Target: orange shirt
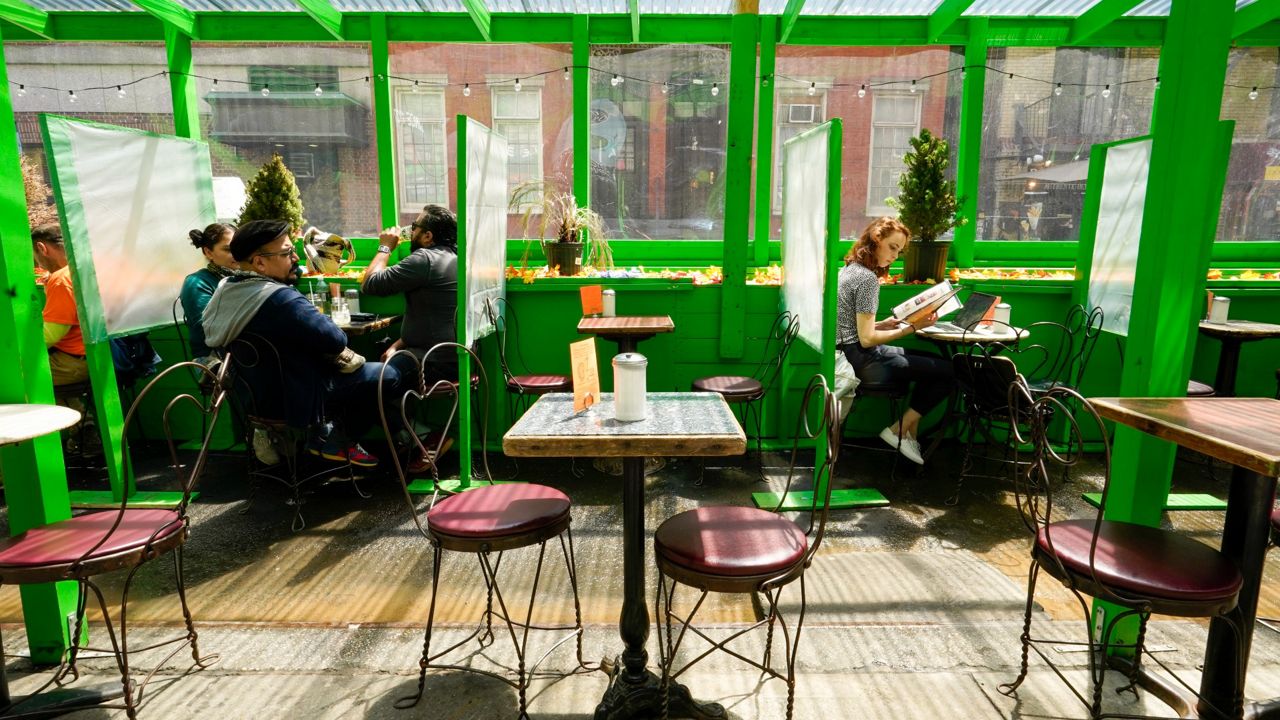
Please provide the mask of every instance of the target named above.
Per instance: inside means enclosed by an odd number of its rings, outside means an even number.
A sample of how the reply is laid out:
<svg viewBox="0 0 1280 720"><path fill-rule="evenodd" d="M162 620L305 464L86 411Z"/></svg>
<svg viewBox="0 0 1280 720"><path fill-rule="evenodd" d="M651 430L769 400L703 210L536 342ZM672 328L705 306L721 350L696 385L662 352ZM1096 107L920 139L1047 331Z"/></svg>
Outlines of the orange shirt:
<svg viewBox="0 0 1280 720"><path fill-rule="evenodd" d="M83 357L85 353L85 347L79 323L70 274L70 267L66 266L59 270L49 274L45 284L46 299L43 311L43 321L71 326L70 331L51 347L66 353Z"/></svg>

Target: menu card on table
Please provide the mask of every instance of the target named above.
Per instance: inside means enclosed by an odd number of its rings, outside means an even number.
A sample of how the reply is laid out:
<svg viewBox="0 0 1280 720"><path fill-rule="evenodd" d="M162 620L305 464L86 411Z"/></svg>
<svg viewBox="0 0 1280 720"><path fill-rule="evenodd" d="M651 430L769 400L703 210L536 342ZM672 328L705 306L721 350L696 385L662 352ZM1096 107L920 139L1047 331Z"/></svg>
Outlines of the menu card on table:
<svg viewBox="0 0 1280 720"><path fill-rule="evenodd" d="M597 359L594 337L570 343L571 367L574 391L574 412L581 412L597 402L600 396Z"/></svg>
<svg viewBox="0 0 1280 720"><path fill-rule="evenodd" d="M580 287L580 292L583 316L598 316L604 313L602 290L602 286L598 285L589 285Z"/></svg>

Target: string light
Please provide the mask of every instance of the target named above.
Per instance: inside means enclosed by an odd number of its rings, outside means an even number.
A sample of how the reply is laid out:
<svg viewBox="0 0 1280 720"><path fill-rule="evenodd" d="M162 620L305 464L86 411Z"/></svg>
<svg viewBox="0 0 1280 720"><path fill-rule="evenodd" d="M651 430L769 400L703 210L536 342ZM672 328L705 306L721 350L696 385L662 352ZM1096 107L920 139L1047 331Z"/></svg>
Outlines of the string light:
<svg viewBox="0 0 1280 720"><path fill-rule="evenodd" d="M1110 84L1106 84L1100 95L1105 99L1110 97L1111 93Z"/></svg>
<svg viewBox="0 0 1280 720"><path fill-rule="evenodd" d="M863 83L857 93L858 98L864 98L866 94L866 85Z"/></svg>
<svg viewBox="0 0 1280 720"><path fill-rule="evenodd" d="M468 82L467 84L464 84L463 93L464 96L469 97L471 94L471 90Z"/></svg>
<svg viewBox="0 0 1280 720"><path fill-rule="evenodd" d="M711 94L716 97L719 93L718 83L713 83L711 90Z"/></svg>
<svg viewBox="0 0 1280 720"><path fill-rule="evenodd" d="M1155 80L1154 89L1158 90L1161 86L1161 80L1159 76L1157 76Z"/></svg>
<svg viewBox="0 0 1280 720"><path fill-rule="evenodd" d="M320 84L316 82L313 92L314 96L320 97L324 92Z"/></svg>
<svg viewBox="0 0 1280 720"><path fill-rule="evenodd" d="M25 90L25 85L19 83L19 87L17 95L20 97L25 97L27 93L26 88Z"/></svg>
<svg viewBox="0 0 1280 720"><path fill-rule="evenodd" d="M564 71L564 78L566 81L570 81L572 76L571 75L570 68L567 66L565 66Z"/></svg>
<svg viewBox="0 0 1280 720"><path fill-rule="evenodd" d="M518 93L522 91L522 85L521 81L518 77L514 83L513 90Z"/></svg>
<svg viewBox="0 0 1280 720"><path fill-rule="evenodd" d="M78 99L74 90L69 91L69 103L76 103Z"/></svg>
<svg viewBox="0 0 1280 720"><path fill-rule="evenodd" d="M1249 100L1257 100L1259 95L1258 88L1254 86L1248 95Z"/></svg>
<svg viewBox="0 0 1280 720"><path fill-rule="evenodd" d="M1057 83L1057 84L1053 92L1055 96L1059 96L1063 93L1063 88L1061 83Z"/></svg>
<svg viewBox="0 0 1280 720"><path fill-rule="evenodd" d="M816 82L811 82L811 83L806 93L810 96L816 95Z"/></svg>
<svg viewBox="0 0 1280 720"><path fill-rule="evenodd" d="M270 90L269 86L264 84L260 92L263 97L268 97L270 94Z"/></svg>
<svg viewBox="0 0 1280 720"><path fill-rule="evenodd" d="M620 76L614 73L610 81L611 86L616 87L621 84L622 80Z"/></svg>
<svg viewBox="0 0 1280 720"><path fill-rule="evenodd" d="M118 98L125 98L127 93L121 85L116 85L117 92L116 93Z"/></svg>
<svg viewBox="0 0 1280 720"><path fill-rule="evenodd" d="M669 91L669 86L668 82L664 81L662 86L661 91L663 95L667 95Z"/></svg>
<svg viewBox="0 0 1280 720"><path fill-rule="evenodd" d="M916 92L917 86L917 80L913 79L909 88L909 92L913 94Z"/></svg>
<svg viewBox="0 0 1280 720"><path fill-rule="evenodd" d="M419 92L419 82L416 78L413 82L413 85L412 92L416 93Z"/></svg>

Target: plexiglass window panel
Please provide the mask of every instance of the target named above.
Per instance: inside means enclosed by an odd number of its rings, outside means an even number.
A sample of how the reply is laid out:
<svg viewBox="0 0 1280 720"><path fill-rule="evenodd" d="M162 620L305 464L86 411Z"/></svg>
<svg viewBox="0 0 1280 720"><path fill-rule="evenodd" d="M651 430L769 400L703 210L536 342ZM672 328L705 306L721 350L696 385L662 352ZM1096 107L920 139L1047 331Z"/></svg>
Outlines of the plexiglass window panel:
<svg viewBox="0 0 1280 720"><path fill-rule="evenodd" d="M445 140L429 155L408 156L416 151L399 132L394 145L398 163L406 177L431 178L431 199L420 202L418 196L407 195L403 183L399 190L400 223L411 223L426 202L441 204L457 210L456 150L457 116L463 114L503 134L509 142L509 187L540 179L545 186L570 193L573 189L572 110L574 86L564 71L573 64L570 45L393 43L389 46L391 83L411 88L416 80L420 93L434 93L442 105L432 130ZM520 210L509 209L507 233L512 239L524 236ZM404 93L397 93L393 110L398 119L405 114ZM520 79L520 92L515 90L515 79ZM537 233L536 222L528 232ZM537 189L525 197L537 197Z"/></svg>
<svg viewBox="0 0 1280 720"><path fill-rule="evenodd" d="M446 144L445 93L441 90L426 90L400 84L395 91L396 163L400 212L416 214L426 204L448 204L448 150Z"/></svg>
<svg viewBox="0 0 1280 720"><path fill-rule="evenodd" d="M903 156L909 148L909 140L925 127L951 143L953 161L947 175L954 180L954 160L957 143L962 54L957 48L883 47L826 47L778 46L775 85L773 193L770 238L779 239L781 234L781 180L785 141L835 116L843 119L843 140L840 205L842 238L855 238L878 216L897 214L884 201L899 194L898 181L904 169Z"/></svg>
<svg viewBox="0 0 1280 720"><path fill-rule="evenodd" d="M982 240L1078 240L1090 151L1093 145L1143 135L1149 131L1158 64L1157 48L997 48L990 50L986 84L978 208L977 239Z"/></svg>
<svg viewBox="0 0 1280 720"><path fill-rule="evenodd" d="M591 94L591 206L604 217L615 237L665 239L723 239L729 56L727 47L702 45L592 46L590 82Z"/></svg>
<svg viewBox="0 0 1280 720"><path fill-rule="evenodd" d="M380 223L380 200L372 94L369 82L370 61L368 44L328 43L285 44L193 43L193 59L203 137L209 143L214 177L236 178L247 184L274 154L279 154L294 175L300 193L306 225L345 236L376 236Z"/></svg>
<svg viewBox="0 0 1280 720"><path fill-rule="evenodd" d="M1216 237L1225 241L1280 240L1280 94L1273 88L1280 84L1280 49L1271 48L1236 48L1231 51L1220 117L1235 121L1233 141ZM1256 97L1250 98L1256 86Z"/></svg>
<svg viewBox="0 0 1280 720"><path fill-rule="evenodd" d="M10 83L9 89L21 152L39 167L47 181L48 176L39 121L39 113L53 113L162 134L174 133L171 97L168 80L162 73L167 69L164 44L86 43L7 43L4 52Z"/></svg>

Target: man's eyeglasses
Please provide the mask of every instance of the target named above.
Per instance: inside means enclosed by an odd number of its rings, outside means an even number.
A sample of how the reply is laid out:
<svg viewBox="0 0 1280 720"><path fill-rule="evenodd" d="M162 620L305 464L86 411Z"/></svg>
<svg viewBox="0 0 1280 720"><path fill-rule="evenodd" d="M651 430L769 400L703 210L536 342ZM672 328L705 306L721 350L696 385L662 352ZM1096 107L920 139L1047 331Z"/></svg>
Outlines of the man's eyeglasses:
<svg viewBox="0 0 1280 720"><path fill-rule="evenodd" d="M294 247L290 249L276 252L270 252L256 253L257 256L262 257L284 257L289 256L294 257L298 257L297 251Z"/></svg>

